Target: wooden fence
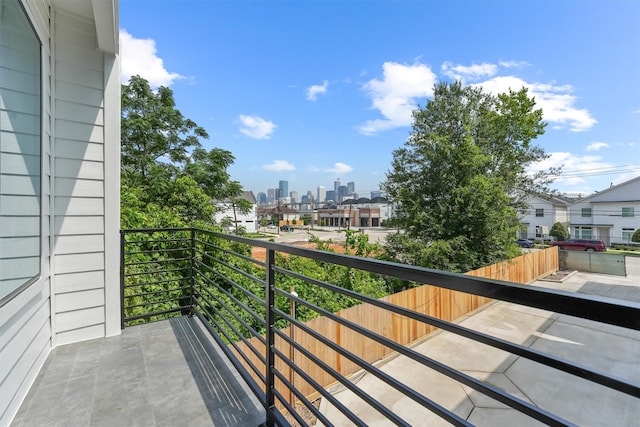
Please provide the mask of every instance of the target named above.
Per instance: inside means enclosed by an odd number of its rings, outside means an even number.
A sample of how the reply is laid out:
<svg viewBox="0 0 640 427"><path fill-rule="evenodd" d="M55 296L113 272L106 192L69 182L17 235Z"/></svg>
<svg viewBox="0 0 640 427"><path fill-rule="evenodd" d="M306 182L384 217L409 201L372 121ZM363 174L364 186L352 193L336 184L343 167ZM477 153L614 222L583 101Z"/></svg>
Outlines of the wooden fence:
<svg viewBox="0 0 640 427"><path fill-rule="evenodd" d="M428 285L424 285L381 298L392 304L447 321L454 321L492 301L491 299ZM340 311L338 315L402 345L409 345L437 329L431 326L365 303ZM513 259L466 273L469 275L525 284L558 270L558 251L555 246L547 249L529 253ZM382 345L353 331L347 327L325 317L320 317L305 323L313 330L370 363L375 362L390 355L393 351ZM295 335L295 341L344 376L348 376L360 370L360 367L298 328L287 328L282 331L289 336ZM291 350L291 346L276 335L276 348L296 363L305 372L325 388L335 382L335 378L304 356ZM296 385L303 395L313 399L318 392L297 375L293 376L290 367L276 357L276 369ZM243 343L238 343L245 356L249 356L255 366L265 366ZM265 354L264 346L256 337L249 341L261 354ZM282 383L277 382L277 390L292 401L292 397Z"/></svg>

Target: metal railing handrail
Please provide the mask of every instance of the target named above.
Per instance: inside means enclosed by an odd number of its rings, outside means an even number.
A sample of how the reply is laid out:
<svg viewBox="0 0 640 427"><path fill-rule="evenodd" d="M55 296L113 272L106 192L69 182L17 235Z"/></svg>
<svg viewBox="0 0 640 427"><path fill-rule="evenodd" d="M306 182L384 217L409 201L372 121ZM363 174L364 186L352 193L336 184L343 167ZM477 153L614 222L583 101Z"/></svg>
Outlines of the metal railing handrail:
<svg viewBox="0 0 640 427"><path fill-rule="evenodd" d="M275 328L276 318L282 319L292 327L302 330L347 359L355 357L351 353L276 307L276 297L286 298L334 321L392 350L409 357L548 425L571 425L566 420L441 363L437 362L372 331L333 314L277 287L276 274L288 276L388 311L456 334L537 362L636 397L640 397L640 386L630 381L521 345L507 341L442 320L320 281L276 265L276 252L369 272L378 275L415 282L578 317L634 330L640 330L640 304L593 295L581 294L423 268L379 260L298 247L194 228L182 229L121 230L122 260L123 317L125 312L124 290L138 285L125 285L126 254L126 235L132 233L158 233L189 232L189 238L167 239L166 242L189 243L188 247L164 250L165 254L187 250L191 252L189 275L190 290L188 307L183 304L184 298L174 298L179 306L166 313L182 312L188 308L206 323L208 328L256 394L260 396L266 409L268 425L281 425L283 421L277 402L290 412L295 410L276 388L276 379L300 399L300 392L276 367L276 358L300 375L306 375L275 346L275 336L304 353L300 345ZM247 324L234 312L242 309L257 320L261 316L224 289L218 289L236 309L208 292L199 291L199 286L218 286L217 281L221 281L245 294L252 302L263 304L266 333L262 335ZM466 421L392 379L380 374L374 366L357 358L353 360L365 370L381 376L382 380L455 425L469 425ZM204 240L204 236L266 249L264 261L216 245ZM220 272L216 268L232 272L263 286L264 297L259 297ZM259 277L215 256L210 251L253 263L265 276ZM224 328L229 328L264 364L264 372L242 352ZM248 333L264 344L264 355L234 326L230 318L234 318ZM404 423L365 396L364 400L375 407L396 424ZM243 365L218 334L220 332L245 361ZM264 385L260 387L246 369L248 365ZM341 410L352 422L359 423L349 411ZM206 293L214 302L205 307L199 300L207 301ZM123 320L142 319L144 315L134 315ZM147 290L136 295L154 294ZM134 244L141 245L144 241L136 240ZM156 316L159 312L152 312L148 316ZM299 415L291 414L299 422ZM307 407L310 402L301 400ZM136 254L146 253L137 249ZM222 313L230 313L229 319ZM210 322L218 328L217 333ZM140 262L129 265L145 264Z"/></svg>

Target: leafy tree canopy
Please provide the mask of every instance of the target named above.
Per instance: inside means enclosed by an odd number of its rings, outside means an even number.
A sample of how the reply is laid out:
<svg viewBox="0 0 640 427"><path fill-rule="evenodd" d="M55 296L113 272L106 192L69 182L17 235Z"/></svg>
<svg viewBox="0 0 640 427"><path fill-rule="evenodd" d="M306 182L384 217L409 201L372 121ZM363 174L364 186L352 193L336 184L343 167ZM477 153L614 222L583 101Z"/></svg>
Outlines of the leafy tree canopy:
<svg viewBox="0 0 640 427"><path fill-rule="evenodd" d="M222 200L236 197L242 193L241 184L230 179L227 169L235 160L230 151L217 148L206 150L201 147L201 140L209 138L207 132L193 121L185 117L177 110L172 90L163 86L154 92L147 81L139 76L133 76L127 85L122 86L121 142L122 146L122 183L124 187L122 202L123 212L129 212L127 203L135 197L139 214L156 207L173 212L179 220L189 224L194 221L211 222L214 209L210 200Z"/></svg>
<svg viewBox="0 0 640 427"><path fill-rule="evenodd" d="M518 210L524 208L524 200L528 194L548 192L547 186L559 171L552 169L532 175L526 172L526 167L548 157L543 149L533 144L533 140L544 133L545 124L542 120L542 111L535 108L535 101L527 96L527 89L495 96L485 93L481 89L454 83L440 83L435 86L433 99L413 113L414 120L412 133L403 147L393 151L392 167L382 187L397 204L395 224L400 230L399 234L388 237L388 252L395 259L413 264L456 271L465 271L508 258L519 253L513 242L518 226Z"/></svg>
<svg viewBox="0 0 640 427"><path fill-rule="evenodd" d="M555 223L554 223L550 231L549 230L549 235L557 240L562 241L566 240L569 236L569 234L567 229L562 223L558 222L557 222Z"/></svg>

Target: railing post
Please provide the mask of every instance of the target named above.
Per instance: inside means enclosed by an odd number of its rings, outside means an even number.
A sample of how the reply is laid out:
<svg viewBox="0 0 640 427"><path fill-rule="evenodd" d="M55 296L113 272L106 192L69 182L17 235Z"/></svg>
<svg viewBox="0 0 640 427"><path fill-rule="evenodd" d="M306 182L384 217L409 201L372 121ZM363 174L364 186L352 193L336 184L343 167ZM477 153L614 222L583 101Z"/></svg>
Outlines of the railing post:
<svg viewBox="0 0 640 427"><path fill-rule="evenodd" d="M195 258L196 254L195 247L195 229L190 227L190 247L191 251L190 262L190 314L192 317L195 313Z"/></svg>
<svg viewBox="0 0 640 427"><path fill-rule="evenodd" d="M125 325L124 323L125 315L124 307L125 305L124 298L125 300L125 238L125 234L124 230L120 230L120 298L121 320L121 329L124 329Z"/></svg>
<svg viewBox="0 0 640 427"><path fill-rule="evenodd" d="M267 420L267 426L271 427L275 425L275 403L274 394L275 382L274 367L275 363L274 348L274 325L275 321L274 316L275 294L275 273L273 268L275 263L275 251L272 249L267 249L266 256L266 287L265 291L266 313L266 324L267 328L266 333L266 388L265 392L266 396Z"/></svg>

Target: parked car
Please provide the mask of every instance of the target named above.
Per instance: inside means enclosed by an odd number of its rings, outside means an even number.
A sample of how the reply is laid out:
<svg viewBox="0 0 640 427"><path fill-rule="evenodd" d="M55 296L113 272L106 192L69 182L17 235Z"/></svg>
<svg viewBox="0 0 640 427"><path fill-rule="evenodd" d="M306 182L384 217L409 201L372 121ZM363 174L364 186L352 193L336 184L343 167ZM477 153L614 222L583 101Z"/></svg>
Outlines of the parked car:
<svg viewBox="0 0 640 427"><path fill-rule="evenodd" d="M569 239L564 241L554 241L551 245L557 246L561 249L566 250L593 251L597 252L606 251L606 247L605 243L601 240L581 239Z"/></svg>
<svg viewBox="0 0 640 427"><path fill-rule="evenodd" d="M535 243L533 241L526 239L517 239L516 242L517 245L524 248L533 248L535 247Z"/></svg>
<svg viewBox="0 0 640 427"><path fill-rule="evenodd" d="M275 229L277 228L275 224L270 224L266 227L269 229Z"/></svg>
<svg viewBox="0 0 640 427"><path fill-rule="evenodd" d="M292 232L294 231L294 227L290 225L284 225L280 227L281 232L282 231L288 231Z"/></svg>

